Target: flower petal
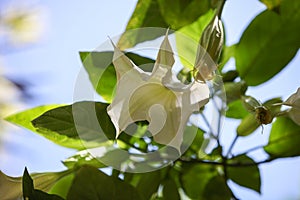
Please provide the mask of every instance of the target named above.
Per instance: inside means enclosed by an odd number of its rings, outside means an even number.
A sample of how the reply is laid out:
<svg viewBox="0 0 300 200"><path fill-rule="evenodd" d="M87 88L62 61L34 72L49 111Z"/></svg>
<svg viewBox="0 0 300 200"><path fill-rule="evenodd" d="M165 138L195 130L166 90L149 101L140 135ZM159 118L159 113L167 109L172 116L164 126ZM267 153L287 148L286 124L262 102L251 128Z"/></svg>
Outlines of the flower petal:
<svg viewBox="0 0 300 200"><path fill-rule="evenodd" d="M164 39L160 47L154 67L152 73L151 79L155 78L156 79L161 80L164 75L170 70L175 62L174 55L173 57L173 52L171 46L169 42L168 35L168 31L167 31Z"/></svg>
<svg viewBox="0 0 300 200"><path fill-rule="evenodd" d="M178 97L176 93L160 84L156 83L148 83L138 88L130 98L129 105L130 115L134 122L135 121L146 120L150 123L148 129L154 137L155 141L161 144L170 145L170 143L178 133L180 125L182 122L182 117L181 102L178 101ZM176 144L177 149L179 145ZM171 146L175 146L175 144Z"/></svg>
<svg viewBox="0 0 300 200"><path fill-rule="evenodd" d="M114 48L113 62L117 75L117 80L120 80L121 76L130 71L132 72L130 73L136 73L134 74L138 75L143 72L141 69L136 66L135 65L118 47L117 48L111 39L111 42ZM136 72L131 71L131 70L135 70Z"/></svg>
<svg viewBox="0 0 300 200"><path fill-rule="evenodd" d="M108 115L110 116L111 120L114 125L116 129L116 138L118 137L121 132L125 130L128 125L134 122L130 116L129 109L129 97L133 94L136 89L145 83L138 73L137 75L135 70L133 69L128 72L122 76L117 85L116 94L111 104L108 106L107 111Z"/></svg>
<svg viewBox="0 0 300 200"><path fill-rule="evenodd" d="M282 103L285 105L290 106L292 107L288 110L288 114L291 119L300 126L300 88L298 88L296 93L292 94L285 102Z"/></svg>
<svg viewBox="0 0 300 200"><path fill-rule="evenodd" d="M288 114L291 119L297 124L300 126L300 109L292 107L289 111Z"/></svg>
<svg viewBox="0 0 300 200"><path fill-rule="evenodd" d="M112 103L107 109L112 121L116 128L116 138L123 131L133 122L147 120L149 123L148 129L153 136L155 142L166 145L172 146L179 150L183 139L184 129L189 118L192 113L199 110L202 106L208 102L209 96L209 89L206 84L195 81L188 85L182 84L172 72L172 67L175 61L173 55L172 49L168 39L168 31L160 48L154 68L151 75L147 75L143 71L138 69L119 49L115 47L114 62L116 70L119 75L117 87L116 95Z"/></svg>
<svg viewBox="0 0 300 200"><path fill-rule="evenodd" d="M298 88L297 92L291 95L284 103L284 104L289 105L294 107L295 106L299 108L300 110L300 101L296 101L300 99L300 88Z"/></svg>

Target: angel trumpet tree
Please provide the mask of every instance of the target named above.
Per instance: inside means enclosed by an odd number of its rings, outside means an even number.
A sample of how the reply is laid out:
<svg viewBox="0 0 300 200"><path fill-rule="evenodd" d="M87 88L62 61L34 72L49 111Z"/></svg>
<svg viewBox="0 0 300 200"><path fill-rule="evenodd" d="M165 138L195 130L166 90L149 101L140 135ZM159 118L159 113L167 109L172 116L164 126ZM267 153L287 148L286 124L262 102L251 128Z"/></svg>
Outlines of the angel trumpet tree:
<svg viewBox="0 0 300 200"><path fill-rule="evenodd" d="M194 81L188 85L181 83L172 72L172 67L175 61L172 49L168 39L168 32L166 35L160 47L155 64L151 73L145 72L139 68L124 54L113 44L114 50L113 62L117 75L117 85L116 94L111 104L107 110L110 117L116 129L116 138L124 131L129 124L138 121L147 120L149 123L148 129L151 133L155 142L174 147L179 150L182 142L184 129L191 114L195 111L197 111L207 103L209 99L209 87L203 82Z"/></svg>

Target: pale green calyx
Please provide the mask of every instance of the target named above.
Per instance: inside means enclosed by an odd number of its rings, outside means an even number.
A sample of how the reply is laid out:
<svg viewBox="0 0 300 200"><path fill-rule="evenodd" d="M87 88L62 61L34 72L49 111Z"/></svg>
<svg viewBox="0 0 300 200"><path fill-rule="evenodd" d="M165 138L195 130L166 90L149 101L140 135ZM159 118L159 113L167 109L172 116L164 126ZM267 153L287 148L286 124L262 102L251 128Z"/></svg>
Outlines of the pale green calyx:
<svg viewBox="0 0 300 200"><path fill-rule="evenodd" d="M116 139L127 126L133 122L147 120L149 123L148 129L153 136L155 142L162 144L171 146L179 149L182 142L184 129L191 114L195 111L197 111L208 102L209 96L209 89L206 84L195 81L188 85L181 83L172 72L172 67L175 62L172 49L168 39L168 33L167 33L160 47L154 67L151 73L147 73L140 69L113 44L114 50L113 63L115 67L117 75L117 84L116 95L107 111L116 129Z"/></svg>

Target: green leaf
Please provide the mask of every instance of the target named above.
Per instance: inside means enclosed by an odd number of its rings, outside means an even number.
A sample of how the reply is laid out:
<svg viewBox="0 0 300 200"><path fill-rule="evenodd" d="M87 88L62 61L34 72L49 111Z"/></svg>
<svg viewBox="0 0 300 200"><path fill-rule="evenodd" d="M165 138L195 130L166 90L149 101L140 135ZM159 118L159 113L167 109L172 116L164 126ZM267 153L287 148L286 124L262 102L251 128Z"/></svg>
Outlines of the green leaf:
<svg viewBox="0 0 300 200"><path fill-rule="evenodd" d="M30 109L13 115L11 115L5 118L5 120L25 128L34 132L35 132L35 128L32 126L31 121L33 119L37 117L43 113L49 110L62 106L63 105L44 105L46 106L41 106Z"/></svg>
<svg viewBox="0 0 300 200"><path fill-rule="evenodd" d="M300 9L300 1L282 1L280 8L280 16L271 10L267 10L258 15L250 24L243 34L239 42L236 47L235 56L236 62L236 66L241 78L245 80L247 84L253 86L258 85L270 79L284 68L296 54L300 45L299 28L300 14L296 11Z"/></svg>
<svg viewBox="0 0 300 200"><path fill-rule="evenodd" d="M32 125L31 121L39 116L45 112L58 107L62 105L47 105L45 106L41 106L30 109L10 116L5 119L10 122L28 129L44 137L57 144L65 147L79 149L83 149L85 148L82 143L81 140L67 137L58 133L45 130L38 130Z"/></svg>
<svg viewBox="0 0 300 200"><path fill-rule="evenodd" d="M201 35L203 31L210 21L214 15L214 11L209 11L204 15L200 17L194 22L189 25L183 27L176 32L175 31L176 41L176 46L178 53L180 57L180 60L184 67L185 67L191 70L193 69L195 62L197 53L198 45Z"/></svg>
<svg viewBox="0 0 300 200"><path fill-rule="evenodd" d="M176 30L180 28L190 24L197 20L200 16L205 14L209 10L210 6L209 0L194 0L190 1L182 0L139 0L133 13L127 25L125 34L123 34L119 41L118 45L120 49L124 49L132 47L141 42L154 39L165 34L166 30L161 28L170 28ZM151 29L136 29L139 28L143 28L144 27L151 27ZM153 28L158 27L160 28Z"/></svg>
<svg viewBox="0 0 300 200"><path fill-rule="evenodd" d="M83 150L76 153L76 154L68 158L63 161L63 164L70 169L82 166L84 165L88 165L96 167L96 168L100 168L107 167L102 163L97 158L90 154L91 153L87 150Z"/></svg>
<svg viewBox="0 0 300 200"><path fill-rule="evenodd" d="M114 95L114 91L116 86L116 82L117 82L115 69L112 63L113 56L114 52L112 51L107 51L103 52L80 52L80 57L84 67L87 72L89 76L90 81L98 94L106 101L110 103ZM126 53L126 57L127 56L137 65L143 65L142 69L146 71L150 71L153 66L154 60L132 53Z"/></svg>
<svg viewBox="0 0 300 200"><path fill-rule="evenodd" d="M116 79L115 70L112 64L113 55L113 51L107 51L103 52L82 52L78 53L80 54L81 61L85 69L88 73L90 81L97 92L99 94L100 94L103 99L109 102L111 102L112 97L115 85L116 85Z"/></svg>
<svg viewBox="0 0 300 200"><path fill-rule="evenodd" d="M220 200L220 199L224 200L228 200L232 199L230 188L228 187L224 178L218 175L210 179L206 186L205 185L204 193L203 195L205 200Z"/></svg>
<svg viewBox="0 0 300 200"><path fill-rule="evenodd" d="M63 177L53 185L53 186L49 192L49 194L55 194L61 196L61 197L66 199L67 195L68 192L72 184L73 180L76 174L72 173L68 175Z"/></svg>
<svg viewBox="0 0 300 200"><path fill-rule="evenodd" d="M143 197L145 199L152 199L157 193L160 185L165 175L166 169L168 169L169 168L164 168L159 170L143 173L125 173L124 176L124 180L134 186Z"/></svg>
<svg viewBox="0 0 300 200"><path fill-rule="evenodd" d="M33 198L34 187L33 182L33 181L30 176L27 170L27 168L25 168L22 181L23 194L23 198L26 199L26 197L29 198Z"/></svg>
<svg viewBox="0 0 300 200"><path fill-rule="evenodd" d="M153 67L154 67L155 60L145 57L139 55L134 53L128 52L127 52L124 54L138 66L138 67L147 72L152 72Z"/></svg>
<svg viewBox="0 0 300 200"><path fill-rule="evenodd" d="M248 87L246 83L244 81L240 81L238 82L226 82L224 83L224 87L226 94L226 98L227 104L228 104L236 100L240 99L242 95L244 95Z"/></svg>
<svg viewBox="0 0 300 200"><path fill-rule="evenodd" d="M188 84L192 82L192 75L193 77L192 71L186 68L183 68L182 71L181 69L177 75L178 80L183 83L186 84Z"/></svg>
<svg viewBox="0 0 300 200"><path fill-rule="evenodd" d="M179 194L177 186L174 180L170 178L166 180L162 183L163 187L163 199L166 200L175 200L180 199L180 194Z"/></svg>
<svg viewBox="0 0 300 200"><path fill-rule="evenodd" d="M145 27L159 27L159 28L163 27L167 28L168 25L163 18L161 14L157 0L139 0L133 13L127 25L126 29L126 33L122 35L118 43L118 47L121 49L126 49L134 46L139 43L147 40L151 40L165 34L164 30L155 29L155 33L150 33L147 31L140 30L136 31L128 31L128 30Z"/></svg>
<svg viewBox="0 0 300 200"><path fill-rule="evenodd" d="M21 198L22 194L22 177L11 177L6 175L0 171L0 196L4 199L16 199ZM37 173L31 174L32 179L36 189L41 190L47 192L51 189L54 184L62 178L70 173L70 171L66 170L68 171L57 172ZM31 184L27 176L26 182L28 180L30 185Z"/></svg>
<svg viewBox="0 0 300 200"><path fill-rule="evenodd" d="M184 163L183 167L182 165L181 184L183 189L188 196L193 199L202 199L206 186L209 182L211 178L212 178L218 174L217 171L214 166L200 163L201 164ZM215 187L215 191L219 189Z"/></svg>
<svg viewBox="0 0 300 200"><path fill-rule="evenodd" d="M184 156L191 157L189 156L194 156L198 157L203 153L205 148L203 148L204 136L203 137L204 131L199 128L195 126L186 126L184 133L184 137L183 142L181 146L181 152L184 152Z"/></svg>
<svg viewBox="0 0 300 200"><path fill-rule="evenodd" d="M78 102L71 105L59 107L48 111L31 121L38 132L52 134L58 134L67 138L79 141L87 141L83 143L87 148L97 146L102 143L108 141L108 139L114 139L115 135L115 130L113 125L106 111L108 104L97 102L84 101L82 102ZM63 146L69 146L69 144L64 142L58 141L57 142L54 137L54 141Z"/></svg>
<svg viewBox="0 0 300 200"><path fill-rule="evenodd" d="M160 170L156 170L158 171L154 171L141 174L139 180L136 185L137 190L142 194L145 199L150 199L151 196L156 192L157 192L162 179Z"/></svg>
<svg viewBox="0 0 300 200"><path fill-rule="evenodd" d="M223 150L222 146L218 146L216 147L211 151L212 152L202 157L203 160L207 160L221 162L222 160L222 154Z"/></svg>
<svg viewBox="0 0 300 200"><path fill-rule="evenodd" d="M257 165L253 165L249 166L244 166L228 167L227 170L228 177L236 183L240 185L251 189L256 191L260 194L261 184L260 173L259 169ZM228 160L228 163L233 164L240 164L244 163L249 164L255 163L252 159L245 155L240 155L232 159Z"/></svg>
<svg viewBox="0 0 300 200"><path fill-rule="evenodd" d="M236 45L226 46L224 44L223 49L221 54L221 58L220 63L218 67L219 70L222 70L225 65L230 59L230 58L234 57L235 53L235 51ZM225 83L225 80L224 81Z"/></svg>
<svg viewBox="0 0 300 200"><path fill-rule="evenodd" d="M242 119L248 115L249 113L245 108L243 105L243 103L240 99L235 101L234 101L228 104L228 107L226 113L226 117L240 119Z"/></svg>
<svg viewBox="0 0 300 200"><path fill-rule="evenodd" d="M113 167L116 168L121 169L121 165L125 163L127 161L129 161L130 155L130 153L121 149L113 149L113 150L106 152L103 156L98 158L102 163Z"/></svg>
<svg viewBox="0 0 300 200"><path fill-rule="evenodd" d="M243 118L240 124L237 128L237 134L240 136L247 136L254 132L260 125L257 120L253 114L249 113L246 117Z"/></svg>
<svg viewBox="0 0 300 200"><path fill-rule="evenodd" d="M264 147L264 149L270 156L274 158L299 156L300 154L300 147L299 149L300 143L300 126L299 126L293 122L290 118L284 117L279 117L273 124L270 135L268 144Z"/></svg>
<svg viewBox="0 0 300 200"><path fill-rule="evenodd" d="M275 9L280 6L280 4L282 0L259 0L266 5L269 10L271 10Z"/></svg>
<svg viewBox="0 0 300 200"><path fill-rule="evenodd" d="M90 166L84 166L78 170L76 174L71 187L67 196L67 199L78 199L93 200L112 199L117 200L121 200L143 199L135 188L127 183L115 177L109 176L95 168Z"/></svg>
<svg viewBox="0 0 300 200"><path fill-rule="evenodd" d="M11 177L6 175L2 172L0 170L0 194L1 198L6 199L18 199L22 197L22 179L21 177L17 178L15 177Z"/></svg>
<svg viewBox="0 0 300 200"><path fill-rule="evenodd" d="M210 8L210 1L208 0L192 0L188 1L182 0L157 0L157 1L159 5L160 11L165 21L170 27L172 29L176 30L189 24L195 21L202 15L206 13Z"/></svg>
<svg viewBox="0 0 300 200"><path fill-rule="evenodd" d="M62 200L62 198L60 196L56 195L48 194L40 190L39 190L34 189L34 186L33 181L28 172L26 168L25 168L22 181L23 194L23 198L25 199L32 200Z"/></svg>

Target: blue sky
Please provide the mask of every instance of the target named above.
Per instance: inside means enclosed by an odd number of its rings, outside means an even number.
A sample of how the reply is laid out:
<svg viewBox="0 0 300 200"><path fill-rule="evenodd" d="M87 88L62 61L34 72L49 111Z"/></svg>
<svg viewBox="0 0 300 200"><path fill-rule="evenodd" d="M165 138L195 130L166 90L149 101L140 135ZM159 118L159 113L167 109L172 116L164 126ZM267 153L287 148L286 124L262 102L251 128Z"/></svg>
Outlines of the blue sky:
<svg viewBox="0 0 300 200"><path fill-rule="evenodd" d="M10 67L7 70L9 75L26 79L32 83L31 92L35 97L34 101L28 102L27 108L44 104L71 103L73 99L74 85L78 74L82 66L79 57L78 51L92 50L107 40L107 35L112 37L122 33L125 29L128 20L135 6L136 0L87 1L69 0L62 3L58 1L39 1L35 2L45 10L45 33L39 43L28 49L5 55L5 64ZM55 171L65 169L60 161L72 155L74 151L60 147L33 133L10 126L10 132L3 137L4 144L0 152L0 169L10 175L21 175L25 165L32 172ZM300 158L280 160L260 166L262 178L262 192L261 196L249 190L234 185L234 190L241 199L300 199ZM251 19L265 8L258 0L228 0L224 9L223 18L226 29L227 44L237 43L241 34ZM280 96L286 97L295 92L300 85L299 74L300 55L298 54L290 64L274 78L258 87L248 89L248 94L252 95L263 101L270 98ZM242 139L237 145L246 148L250 144L265 143L267 135L262 137L259 131L249 138L250 142ZM233 122L224 125L224 129L238 125ZM228 134L228 141L232 140L232 135ZM243 149L233 149L238 152Z"/></svg>

